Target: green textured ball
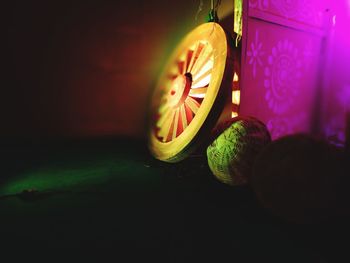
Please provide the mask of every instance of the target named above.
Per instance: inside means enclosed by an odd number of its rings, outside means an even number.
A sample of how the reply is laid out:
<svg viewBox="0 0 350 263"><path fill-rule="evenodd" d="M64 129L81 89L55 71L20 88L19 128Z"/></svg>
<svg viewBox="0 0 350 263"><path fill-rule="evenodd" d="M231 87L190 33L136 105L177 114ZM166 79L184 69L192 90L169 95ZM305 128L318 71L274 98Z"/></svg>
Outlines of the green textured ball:
<svg viewBox="0 0 350 263"><path fill-rule="evenodd" d="M219 181L231 185L242 185L247 184L249 178L252 172L252 167L256 156L267 144L271 142L271 137L265 125L260 121L252 117L236 117L227 122L224 123L215 129L212 143L207 148L207 154L208 164L212 172Z"/></svg>

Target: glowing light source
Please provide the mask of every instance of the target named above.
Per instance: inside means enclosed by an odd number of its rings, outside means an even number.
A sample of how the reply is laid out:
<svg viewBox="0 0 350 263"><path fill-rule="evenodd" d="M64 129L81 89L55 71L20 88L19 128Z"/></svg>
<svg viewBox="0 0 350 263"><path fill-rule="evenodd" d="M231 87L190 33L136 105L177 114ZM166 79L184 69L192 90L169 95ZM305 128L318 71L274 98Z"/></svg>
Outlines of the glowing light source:
<svg viewBox="0 0 350 263"><path fill-rule="evenodd" d="M239 80L237 73L235 71L234 75L233 82L238 82Z"/></svg>
<svg viewBox="0 0 350 263"><path fill-rule="evenodd" d="M240 104L240 90L236 90L232 91L232 103L238 105Z"/></svg>
<svg viewBox="0 0 350 263"><path fill-rule="evenodd" d="M240 97L239 82L239 78L237 73L235 70L234 74L232 88L231 101L232 99L232 108L231 117L233 118L238 116L238 109L240 102Z"/></svg>
<svg viewBox="0 0 350 263"><path fill-rule="evenodd" d="M236 112L232 112L231 115L232 118L234 118L238 116L238 113Z"/></svg>

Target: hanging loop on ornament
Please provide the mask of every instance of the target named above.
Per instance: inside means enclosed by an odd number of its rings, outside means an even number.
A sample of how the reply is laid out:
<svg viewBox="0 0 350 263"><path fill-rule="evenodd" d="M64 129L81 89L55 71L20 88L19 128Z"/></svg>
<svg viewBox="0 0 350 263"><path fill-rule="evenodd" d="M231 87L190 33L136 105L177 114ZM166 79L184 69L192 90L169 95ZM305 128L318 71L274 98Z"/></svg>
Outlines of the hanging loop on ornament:
<svg viewBox="0 0 350 263"><path fill-rule="evenodd" d="M217 0L215 6L214 5L214 0L211 0L211 10L210 10L207 18L207 22L217 22L215 23L219 22L219 19L217 13L218 6L221 4L221 0Z"/></svg>
<svg viewBox="0 0 350 263"><path fill-rule="evenodd" d="M212 9L212 11L211 9L208 15L207 22L216 22L216 24L219 20L217 14L217 12L216 11Z"/></svg>

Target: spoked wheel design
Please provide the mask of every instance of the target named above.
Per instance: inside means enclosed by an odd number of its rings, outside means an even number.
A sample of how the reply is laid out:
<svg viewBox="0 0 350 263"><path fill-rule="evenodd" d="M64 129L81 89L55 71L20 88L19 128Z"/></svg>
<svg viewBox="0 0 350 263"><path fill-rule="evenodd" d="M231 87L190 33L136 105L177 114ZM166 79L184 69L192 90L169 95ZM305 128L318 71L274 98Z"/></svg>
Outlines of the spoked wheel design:
<svg viewBox="0 0 350 263"><path fill-rule="evenodd" d="M177 63L177 72L171 77L170 88L163 97L158 112L159 118L156 123L156 136L163 142L168 142L173 140L181 134L188 126L192 121L199 109L206 94L211 77L211 73L213 68L213 50L208 42L198 41L195 46L188 49L185 53L182 60Z"/></svg>
<svg viewBox="0 0 350 263"><path fill-rule="evenodd" d="M233 74L233 61L230 61L231 53L226 35L220 25L215 23L207 23L198 27L186 36L174 52L160 78L152 98L150 131L149 136L149 147L154 156L161 160L172 162L180 161L193 151L198 145L210 132L216 123L225 104L226 96L229 96Z"/></svg>

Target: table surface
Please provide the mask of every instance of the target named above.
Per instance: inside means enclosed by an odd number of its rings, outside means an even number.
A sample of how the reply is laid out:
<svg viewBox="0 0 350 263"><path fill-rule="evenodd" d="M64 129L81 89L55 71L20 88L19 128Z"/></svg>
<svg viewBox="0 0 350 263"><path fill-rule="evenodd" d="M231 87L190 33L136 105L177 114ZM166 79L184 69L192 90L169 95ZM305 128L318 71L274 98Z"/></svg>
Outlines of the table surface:
<svg viewBox="0 0 350 263"><path fill-rule="evenodd" d="M47 252L56 257L65 256L69 251L80 257L101 259L108 256L123 262L138 261L161 260L165 262L196 262L204 260L221 262L348 262L349 231L345 228L346 222L329 223L320 225L298 225L289 223L274 217L259 206L252 191L247 187L229 187L217 181L211 174L204 157L192 157L179 164L167 164L153 159L148 152L145 141L125 138L121 139L110 138L101 140L87 140L21 145L6 145L1 148L2 172L0 179L1 242L2 252L18 251L18 253L11 252L12 257L34 254L36 259ZM34 188L37 192L25 195L20 193Z"/></svg>

